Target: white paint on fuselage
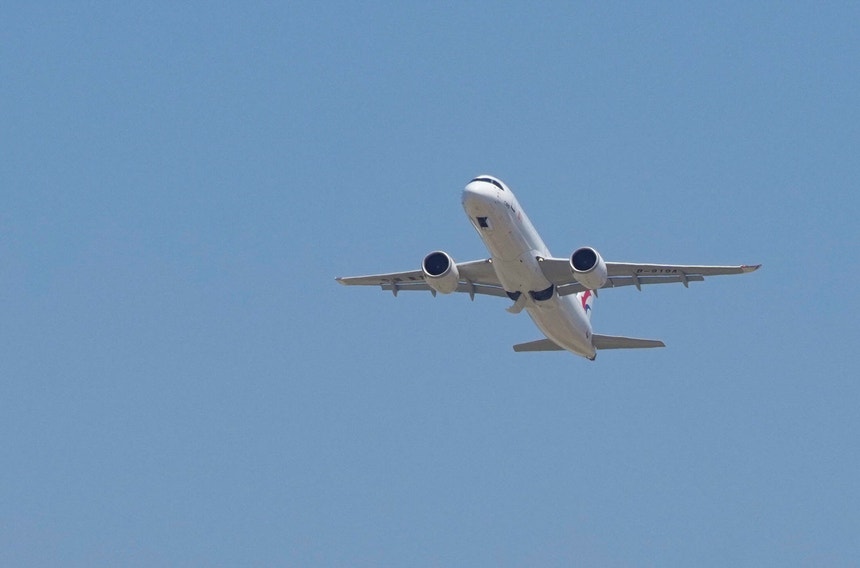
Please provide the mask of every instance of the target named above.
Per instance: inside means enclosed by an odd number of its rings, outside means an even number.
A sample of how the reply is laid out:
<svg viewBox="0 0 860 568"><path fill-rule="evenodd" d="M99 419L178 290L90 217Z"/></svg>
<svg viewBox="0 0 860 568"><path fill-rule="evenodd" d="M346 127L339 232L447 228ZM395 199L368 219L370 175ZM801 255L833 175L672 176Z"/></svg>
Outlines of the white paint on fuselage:
<svg viewBox="0 0 860 568"><path fill-rule="evenodd" d="M494 269L503 287L509 292L519 292L526 297L526 311L539 329L549 338L567 350L584 357L593 358L596 353L591 341L592 330L590 322L576 295L559 296L555 291L550 299L543 301L534 301L529 293L548 289L551 284L542 273L536 257L550 258L550 252L509 188L499 180L490 176L478 176L496 181L503 189L488 181L472 181L465 188L462 195L463 207L491 255ZM487 217L488 228L479 227L478 217Z"/></svg>

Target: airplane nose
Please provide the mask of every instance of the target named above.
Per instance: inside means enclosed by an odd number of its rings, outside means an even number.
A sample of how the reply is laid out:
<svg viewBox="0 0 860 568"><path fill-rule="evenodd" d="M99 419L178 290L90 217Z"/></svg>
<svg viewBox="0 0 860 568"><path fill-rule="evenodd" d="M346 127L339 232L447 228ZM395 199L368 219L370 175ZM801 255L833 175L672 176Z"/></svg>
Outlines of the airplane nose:
<svg viewBox="0 0 860 568"><path fill-rule="evenodd" d="M462 192L462 196L464 200L473 196L478 189L476 182L471 182L465 186Z"/></svg>
<svg viewBox="0 0 860 568"><path fill-rule="evenodd" d="M486 201L491 195L484 182L474 180L466 185L462 193L462 204L467 207L481 203Z"/></svg>
<svg viewBox="0 0 860 568"><path fill-rule="evenodd" d="M462 192L461 201L463 208L470 214L476 211L480 208L481 198L474 189L467 185Z"/></svg>

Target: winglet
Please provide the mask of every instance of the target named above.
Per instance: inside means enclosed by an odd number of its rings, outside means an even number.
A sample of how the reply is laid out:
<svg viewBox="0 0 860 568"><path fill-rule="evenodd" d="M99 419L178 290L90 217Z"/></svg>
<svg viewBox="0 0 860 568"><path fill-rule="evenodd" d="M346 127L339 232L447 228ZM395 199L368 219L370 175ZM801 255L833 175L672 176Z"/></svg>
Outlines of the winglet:
<svg viewBox="0 0 860 568"><path fill-rule="evenodd" d="M745 265L741 266L742 273L746 273L753 272L759 269L762 265L763 264L760 264L756 265Z"/></svg>

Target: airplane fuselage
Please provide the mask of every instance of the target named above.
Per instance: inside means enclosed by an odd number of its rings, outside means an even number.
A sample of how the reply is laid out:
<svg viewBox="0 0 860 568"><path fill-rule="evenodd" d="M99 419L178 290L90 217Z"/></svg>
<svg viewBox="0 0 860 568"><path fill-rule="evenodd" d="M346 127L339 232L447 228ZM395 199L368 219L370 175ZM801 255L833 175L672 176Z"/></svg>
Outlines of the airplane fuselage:
<svg viewBox="0 0 860 568"><path fill-rule="evenodd" d="M470 220L490 253L494 270L504 289L520 308L524 308L537 327L550 339L567 350L582 356L594 359L596 352L591 340L592 332L591 322L579 295L560 296L550 281L545 277L536 258L551 258L550 252L509 188L495 178L484 176L471 181L462 192L462 204Z"/></svg>

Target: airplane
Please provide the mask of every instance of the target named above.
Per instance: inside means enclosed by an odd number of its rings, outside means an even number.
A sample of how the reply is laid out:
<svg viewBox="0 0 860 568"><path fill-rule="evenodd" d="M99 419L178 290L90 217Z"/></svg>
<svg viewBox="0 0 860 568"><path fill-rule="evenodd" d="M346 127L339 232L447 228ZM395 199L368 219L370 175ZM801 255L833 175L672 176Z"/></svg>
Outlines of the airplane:
<svg viewBox="0 0 860 568"><path fill-rule="evenodd" d="M514 303L506 309L512 313L526 311L545 338L512 346L515 352L567 351L594 362L598 350L666 347L660 340L593 334L591 318L598 289L634 286L640 291L643 285L680 282L685 286L711 276L750 273L762 265L719 266L677 265L605 261L594 247L586 246L576 249L569 258L554 258L509 187L499 179L489 175L480 175L469 182L462 193L462 204L472 224L490 253L490 258L457 263L447 252L436 250L424 256L420 269L382 274L335 278L342 285L376 285L396 296L401 291L428 291L435 294L467 293L473 301L476 294L508 298Z"/></svg>

